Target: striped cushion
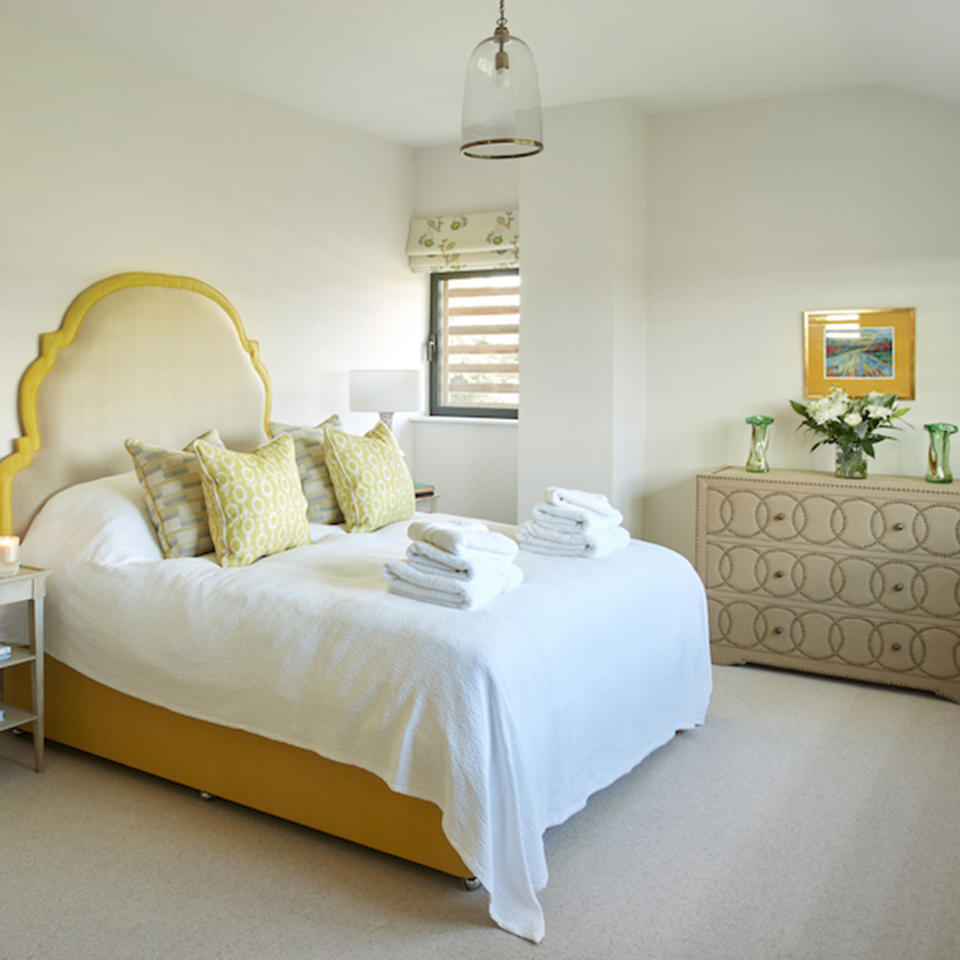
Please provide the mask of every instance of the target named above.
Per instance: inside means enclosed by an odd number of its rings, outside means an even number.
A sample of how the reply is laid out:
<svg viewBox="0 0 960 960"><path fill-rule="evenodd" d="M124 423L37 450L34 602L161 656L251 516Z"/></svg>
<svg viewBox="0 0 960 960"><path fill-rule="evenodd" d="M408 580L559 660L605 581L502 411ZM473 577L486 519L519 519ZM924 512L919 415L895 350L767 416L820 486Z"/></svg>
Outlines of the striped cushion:
<svg viewBox="0 0 960 960"><path fill-rule="evenodd" d="M331 524L342 523L344 518L338 503L325 460L325 432L327 427L341 427L340 417L335 414L316 427L298 426L275 422L268 424L271 438L284 434L292 436L295 443L296 461L308 507L308 519L313 522Z"/></svg>
<svg viewBox="0 0 960 960"><path fill-rule="evenodd" d="M193 450L194 440L181 451L144 443L134 438L128 438L124 443L133 460L139 480L144 489L147 508L156 530L165 558L192 557L213 552L214 548L208 525L198 462ZM220 447L224 446L217 430L213 429L196 438Z"/></svg>

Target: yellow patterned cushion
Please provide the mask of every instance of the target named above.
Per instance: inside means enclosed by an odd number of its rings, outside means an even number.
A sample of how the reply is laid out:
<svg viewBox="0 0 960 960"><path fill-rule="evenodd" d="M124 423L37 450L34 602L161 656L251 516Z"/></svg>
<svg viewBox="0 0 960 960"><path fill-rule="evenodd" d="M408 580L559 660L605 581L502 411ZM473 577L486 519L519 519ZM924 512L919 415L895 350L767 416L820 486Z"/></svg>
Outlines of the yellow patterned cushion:
<svg viewBox="0 0 960 960"><path fill-rule="evenodd" d="M193 451L194 440L181 451L144 443L134 438L127 438L125 446L133 460L140 483L144 489L146 504L165 558L190 557L211 553L214 549L208 526L199 466ZM203 433L198 439L223 448L223 444L216 429Z"/></svg>
<svg viewBox="0 0 960 960"><path fill-rule="evenodd" d="M219 563L223 566L245 566L264 556L310 542L307 506L295 460L295 449L292 437L284 435L248 453L226 450L200 440L195 443L211 534Z"/></svg>
<svg viewBox="0 0 960 960"><path fill-rule="evenodd" d="M391 430L381 421L363 437L354 436L335 428L327 429L326 461L339 504L343 512L348 532L370 532L392 522L411 519L414 512L414 497L413 482Z"/></svg>
<svg viewBox="0 0 960 960"><path fill-rule="evenodd" d="M318 523L335 524L343 522L343 515L338 505L334 489L325 460L325 432L327 427L341 427L340 417L334 414L316 427L298 426L275 422L269 424L270 436L275 438L286 433L294 437L297 465L308 506L308 520Z"/></svg>

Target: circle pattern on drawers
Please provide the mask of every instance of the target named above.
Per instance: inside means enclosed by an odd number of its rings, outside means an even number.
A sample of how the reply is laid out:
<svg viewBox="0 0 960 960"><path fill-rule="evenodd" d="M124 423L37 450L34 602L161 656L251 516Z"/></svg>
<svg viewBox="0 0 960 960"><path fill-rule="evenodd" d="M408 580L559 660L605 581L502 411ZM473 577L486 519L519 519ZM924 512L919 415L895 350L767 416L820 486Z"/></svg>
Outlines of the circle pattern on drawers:
<svg viewBox="0 0 960 960"><path fill-rule="evenodd" d="M746 538L760 536L771 540L796 542L816 546L846 546L861 549L878 549L900 553L922 552L937 557L953 557L960 554L960 507L931 505L924 507L900 500L882 501L846 497L836 500L821 496L711 489L708 494L708 536L725 535Z"/></svg>
<svg viewBox="0 0 960 960"><path fill-rule="evenodd" d="M726 588L740 594L754 594L782 598L793 597L815 603L839 602L852 607L905 613L912 612L939 618L960 618L960 566L931 563L916 563L865 556L843 556L818 552L777 550L741 544L711 543L706 546L706 586L710 589Z"/></svg>
<svg viewBox="0 0 960 960"><path fill-rule="evenodd" d="M751 661L929 689L960 702L960 484L935 488L917 478L872 478L865 482L838 480L827 474L779 471L757 476L733 467L697 477L697 567L707 590L712 646L718 662Z"/></svg>
<svg viewBox="0 0 960 960"><path fill-rule="evenodd" d="M806 660L832 661L839 665L886 670L952 681L960 681L960 631L955 633L943 628L870 617L844 616L821 610L795 610L785 606L756 604L740 600L726 602L710 597L708 603L712 642L730 645L744 651L764 651L777 654L798 654Z"/></svg>

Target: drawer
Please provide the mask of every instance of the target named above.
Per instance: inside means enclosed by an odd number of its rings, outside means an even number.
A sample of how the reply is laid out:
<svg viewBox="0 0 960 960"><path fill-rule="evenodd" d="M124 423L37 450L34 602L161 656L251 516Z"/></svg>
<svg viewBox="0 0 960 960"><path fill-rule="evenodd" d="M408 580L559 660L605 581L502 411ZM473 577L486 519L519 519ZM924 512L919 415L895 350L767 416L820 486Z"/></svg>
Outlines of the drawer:
<svg viewBox="0 0 960 960"><path fill-rule="evenodd" d="M759 485L750 488L708 484L702 501L706 535L745 539L761 538L769 541L810 546L830 546L904 554L917 552L932 557L960 557L960 504L929 502L843 493L798 492Z"/></svg>
<svg viewBox="0 0 960 960"><path fill-rule="evenodd" d="M748 600L733 600L708 595L711 643L737 649L749 661L751 653L783 655L804 662L880 671L895 675L919 677L942 681L960 681L960 625L912 623L877 616L794 608L790 605Z"/></svg>
<svg viewBox="0 0 960 960"><path fill-rule="evenodd" d="M705 548L703 575L707 589L782 599L800 599L815 603L829 603L884 612L923 615L944 619L960 617L960 566L841 554L731 542L708 541Z"/></svg>

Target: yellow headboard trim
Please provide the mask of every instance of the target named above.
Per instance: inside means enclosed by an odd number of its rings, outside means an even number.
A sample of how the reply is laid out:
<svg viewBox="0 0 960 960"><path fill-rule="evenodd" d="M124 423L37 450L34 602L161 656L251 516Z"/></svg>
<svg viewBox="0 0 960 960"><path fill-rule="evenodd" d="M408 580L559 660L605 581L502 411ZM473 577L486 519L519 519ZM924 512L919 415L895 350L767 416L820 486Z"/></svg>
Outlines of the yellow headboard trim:
<svg viewBox="0 0 960 960"><path fill-rule="evenodd" d="M23 435L17 438L15 451L0 461L0 536L13 532L12 489L14 476L31 464L35 453L43 447L38 425L37 398L40 385L56 363L58 351L72 343L89 311L99 301L108 295L122 289L140 286L157 286L189 290L207 297L221 307L233 323L239 340L264 386L265 393L264 432L269 436L271 400L271 386L269 376L260 359L258 342L247 337L238 313L224 295L210 285L191 277L143 272L130 272L112 276L92 285L78 295L68 309L59 330L42 334L40 353L27 369L21 381L19 391L19 410Z"/></svg>

